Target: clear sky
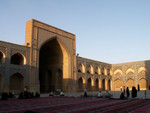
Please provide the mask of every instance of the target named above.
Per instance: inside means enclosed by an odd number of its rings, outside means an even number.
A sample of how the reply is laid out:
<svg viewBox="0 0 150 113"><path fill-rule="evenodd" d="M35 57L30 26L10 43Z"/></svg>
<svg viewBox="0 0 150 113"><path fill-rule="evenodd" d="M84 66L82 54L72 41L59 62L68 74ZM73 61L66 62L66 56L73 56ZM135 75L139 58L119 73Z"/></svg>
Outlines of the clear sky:
<svg viewBox="0 0 150 113"><path fill-rule="evenodd" d="M25 38L25 26L27 21L33 18L40 21L59 28L67 31L72 33L76 35L76 41L77 53L79 53L79 56L88 58L104 62L113 63L117 63L137 61L150 60L150 0L0 0L0 40L20 44L24 44Z"/></svg>

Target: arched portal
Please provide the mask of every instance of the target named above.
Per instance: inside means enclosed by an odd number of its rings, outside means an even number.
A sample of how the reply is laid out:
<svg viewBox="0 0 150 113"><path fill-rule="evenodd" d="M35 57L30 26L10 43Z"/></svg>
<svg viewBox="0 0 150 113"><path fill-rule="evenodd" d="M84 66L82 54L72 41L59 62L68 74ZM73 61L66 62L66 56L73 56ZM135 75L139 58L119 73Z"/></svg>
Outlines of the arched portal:
<svg viewBox="0 0 150 113"><path fill-rule="evenodd" d="M87 89L88 91L92 91L92 81L90 77L87 82Z"/></svg>
<svg viewBox="0 0 150 113"><path fill-rule="evenodd" d="M98 77L95 81L95 90L98 91L99 89L99 82Z"/></svg>
<svg viewBox="0 0 150 113"><path fill-rule="evenodd" d="M51 91L62 90L63 90L63 76L64 70L63 65L64 67L63 62L63 56L64 58L61 46L57 40L58 39L53 39L49 41L42 46L40 50L39 63L39 71L40 87L40 92L43 93L47 93ZM66 69L65 72L67 71Z"/></svg>
<svg viewBox="0 0 150 113"><path fill-rule="evenodd" d="M102 80L102 86L104 92L105 89L105 79Z"/></svg>
<svg viewBox="0 0 150 113"><path fill-rule="evenodd" d="M24 85L24 78L20 73L17 73L13 74L10 78L10 82L9 80L10 84L10 90L18 94L19 93L23 91Z"/></svg>
<svg viewBox="0 0 150 113"><path fill-rule="evenodd" d="M81 76L78 81L78 91L80 92L84 90L83 85L83 80Z"/></svg>

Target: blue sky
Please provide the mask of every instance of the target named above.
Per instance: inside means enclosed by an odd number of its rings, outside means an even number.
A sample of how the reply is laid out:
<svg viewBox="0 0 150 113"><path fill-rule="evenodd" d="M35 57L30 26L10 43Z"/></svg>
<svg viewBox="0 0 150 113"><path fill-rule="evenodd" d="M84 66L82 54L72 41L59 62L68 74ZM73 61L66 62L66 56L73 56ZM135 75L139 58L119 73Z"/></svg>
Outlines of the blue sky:
<svg viewBox="0 0 150 113"><path fill-rule="evenodd" d="M137 61L150 60L150 0L0 0L0 40L20 44L24 44L25 38L25 26L27 21L33 18L40 21L59 28L67 31L72 33L76 35L76 41L77 53L79 53L79 56L110 63L117 63Z"/></svg>

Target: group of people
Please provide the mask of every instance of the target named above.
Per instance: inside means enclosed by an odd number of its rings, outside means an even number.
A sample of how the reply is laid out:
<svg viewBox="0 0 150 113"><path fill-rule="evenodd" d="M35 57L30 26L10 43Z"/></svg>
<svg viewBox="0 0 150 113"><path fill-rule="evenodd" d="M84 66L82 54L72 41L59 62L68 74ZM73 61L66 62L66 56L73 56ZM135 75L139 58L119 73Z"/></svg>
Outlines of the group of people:
<svg viewBox="0 0 150 113"><path fill-rule="evenodd" d="M21 92L18 98L19 99L24 99L35 98L39 98L40 96L41 95L37 92L34 94L33 92L25 91L23 92Z"/></svg>
<svg viewBox="0 0 150 113"><path fill-rule="evenodd" d="M1 97L2 100L7 100L9 98L15 98L14 92L8 92L10 93L4 92L2 92Z"/></svg>
<svg viewBox="0 0 150 113"><path fill-rule="evenodd" d="M26 90L26 88L24 88L24 91L19 94L18 99L23 99L36 98L40 97L40 95L37 91L35 94L32 92ZM2 100L8 100L8 98L16 98L16 97L14 93L15 92L11 92L7 93L8 92L2 92L1 97Z"/></svg>
<svg viewBox="0 0 150 113"><path fill-rule="evenodd" d="M124 88L124 92L123 90L120 95L120 99L125 99L129 98L130 94L129 88L127 86L126 91ZM131 93L132 91L132 98L138 97L137 96L137 91L136 87L133 86L132 89ZM125 97L125 95L126 95L126 96Z"/></svg>
<svg viewBox="0 0 150 113"><path fill-rule="evenodd" d="M61 96L65 96L64 92L62 91L58 92L57 91L57 95ZM49 95L50 96L54 96L54 92L51 91Z"/></svg>
<svg viewBox="0 0 150 113"><path fill-rule="evenodd" d="M106 91L104 95L100 92L102 91L100 91L97 93L97 97L100 98L104 97L107 98L111 98L112 95L107 91ZM85 88L84 91L84 97L87 97L87 92Z"/></svg>

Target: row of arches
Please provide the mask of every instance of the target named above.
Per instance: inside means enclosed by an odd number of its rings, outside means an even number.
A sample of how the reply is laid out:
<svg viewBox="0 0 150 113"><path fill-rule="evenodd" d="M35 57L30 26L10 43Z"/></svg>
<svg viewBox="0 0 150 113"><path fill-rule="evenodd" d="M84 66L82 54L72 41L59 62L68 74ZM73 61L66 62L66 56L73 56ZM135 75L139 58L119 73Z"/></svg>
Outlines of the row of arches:
<svg viewBox="0 0 150 113"><path fill-rule="evenodd" d="M25 79L23 75L19 73L17 73L13 74L11 77L10 75L9 84L9 90L15 92L17 94L21 92L21 90L22 92L25 85ZM4 82L4 78L0 73L0 92L4 91L3 90Z"/></svg>
<svg viewBox="0 0 150 113"><path fill-rule="evenodd" d="M83 77L80 77L78 80L78 91L80 92L84 91L85 87L88 91L96 91L103 90L103 91L107 90L111 90L111 80L110 79L106 81L106 79L101 80L97 78L95 81L91 78L88 78L86 83L85 80Z"/></svg>
<svg viewBox="0 0 150 113"><path fill-rule="evenodd" d="M121 86L126 88L126 87L130 88L128 89L131 90L133 86L138 87L136 88L140 87L140 90L147 90L148 88L148 83L147 79L143 78L142 78L138 80L138 84L136 84L136 82L132 79L128 79L125 83L124 85L123 82L123 81L119 79L115 80L114 83L114 88L116 91L120 91L121 89L120 90Z"/></svg>
<svg viewBox="0 0 150 113"><path fill-rule="evenodd" d="M90 64L90 65L87 66L87 68L86 70L85 65L82 63L81 63L77 66L80 66L78 68L78 72L85 73L86 73L86 71L87 69L87 73L92 74L105 75L111 75L112 73L111 69L109 68L103 67L101 68L100 66L96 66L94 69L94 66Z"/></svg>
<svg viewBox="0 0 150 113"><path fill-rule="evenodd" d="M145 67L139 67L137 70L137 74L146 74L147 70ZM125 71L125 75L134 75L135 74L135 70L131 68L129 68ZM114 71L114 75L123 75L123 71L121 69L117 69Z"/></svg>
<svg viewBox="0 0 150 113"><path fill-rule="evenodd" d="M26 60L25 56L20 53L16 53L12 55L10 59L10 64L21 65L25 65L26 64ZM0 52L0 63L4 63L6 57L4 53L1 51Z"/></svg>

